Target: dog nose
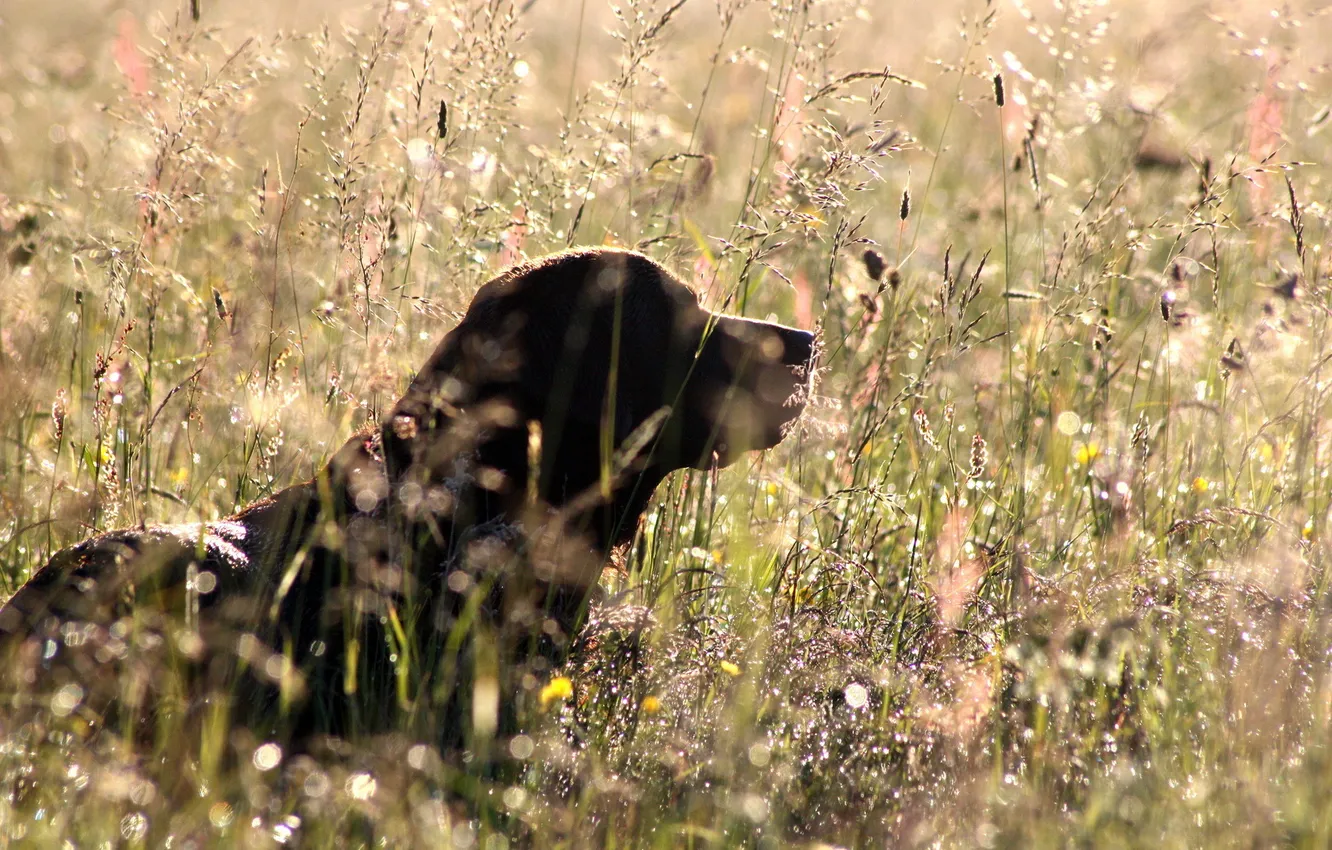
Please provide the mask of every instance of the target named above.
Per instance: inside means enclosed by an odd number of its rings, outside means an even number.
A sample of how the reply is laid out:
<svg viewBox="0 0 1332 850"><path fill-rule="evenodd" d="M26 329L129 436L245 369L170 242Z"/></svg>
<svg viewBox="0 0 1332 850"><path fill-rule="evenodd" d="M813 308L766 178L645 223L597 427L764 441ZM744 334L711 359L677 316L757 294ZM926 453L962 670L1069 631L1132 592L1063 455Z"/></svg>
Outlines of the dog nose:
<svg viewBox="0 0 1332 850"><path fill-rule="evenodd" d="M814 355L815 335L809 331L783 327L779 330L783 345L782 364L789 366L799 366L807 364L812 360Z"/></svg>

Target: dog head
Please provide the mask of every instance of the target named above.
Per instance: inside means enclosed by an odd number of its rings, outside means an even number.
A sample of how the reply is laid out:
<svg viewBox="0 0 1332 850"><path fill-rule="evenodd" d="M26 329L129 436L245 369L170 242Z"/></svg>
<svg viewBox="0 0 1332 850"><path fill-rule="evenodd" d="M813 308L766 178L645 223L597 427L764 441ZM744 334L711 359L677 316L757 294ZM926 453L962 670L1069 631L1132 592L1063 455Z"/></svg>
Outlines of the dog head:
<svg viewBox="0 0 1332 850"><path fill-rule="evenodd" d="M427 486L447 479L463 455L476 457L501 501L536 498L549 507L592 506L595 541L602 550L632 533L633 523L662 477L676 469L730 464L749 451L773 447L801 412L809 386L815 349L814 334L775 324L712 314L701 307L694 292L661 266L640 254L614 250L579 250L513 267L480 288L462 321L442 342L384 423L384 449L391 480Z"/></svg>
<svg viewBox="0 0 1332 850"><path fill-rule="evenodd" d="M681 414L668 420L656 453L659 460L671 468L691 467L700 469L731 464L750 451L770 448L778 444L804 407L809 391L816 342L813 333L765 322L707 313L700 308L704 323L698 327L698 313L685 310L678 327L685 342L699 340L687 377L679 384L668 381L667 392L677 391Z"/></svg>

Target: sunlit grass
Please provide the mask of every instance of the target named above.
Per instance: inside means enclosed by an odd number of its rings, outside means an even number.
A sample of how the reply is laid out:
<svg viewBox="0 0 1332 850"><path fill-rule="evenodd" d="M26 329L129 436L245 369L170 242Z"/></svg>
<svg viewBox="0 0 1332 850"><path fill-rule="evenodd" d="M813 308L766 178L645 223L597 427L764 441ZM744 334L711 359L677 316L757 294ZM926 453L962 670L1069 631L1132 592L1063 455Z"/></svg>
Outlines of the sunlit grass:
<svg viewBox="0 0 1332 850"><path fill-rule="evenodd" d="M513 261L576 244L638 246L698 286L708 307L822 330L820 381L800 428L778 448L719 473L684 473L665 482L571 663L536 684L525 733L504 744L522 771L498 776L410 739L355 740L321 760L206 724L190 763L161 763L176 729L166 724L152 753L80 734L79 693L61 692L45 742L16 733L0 743L0 831L15 842L238 844L515 846L983 845L1324 846L1331 838L1329 511L1327 180L1329 21L1312 6L1178 8L1143 2L1026 4L753 3L569 3L317 4L278 11L240 0L89 10L84 3L18 1L0 11L0 576L11 591L56 550L105 528L215 518L309 475L354 428L380 417L480 283Z"/></svg>

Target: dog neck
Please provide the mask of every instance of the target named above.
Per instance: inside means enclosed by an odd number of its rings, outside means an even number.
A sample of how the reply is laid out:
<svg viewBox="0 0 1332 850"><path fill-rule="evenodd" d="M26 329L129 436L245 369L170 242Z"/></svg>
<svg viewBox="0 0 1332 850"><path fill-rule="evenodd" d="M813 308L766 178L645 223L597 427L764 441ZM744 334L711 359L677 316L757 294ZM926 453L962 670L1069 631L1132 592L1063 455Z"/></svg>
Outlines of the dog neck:
<svg viewBox="0 0 1332 850"><path fill-rule="evenodd" d="M500 492L488 494L486 512L514 516L530 511L534 501L543 511L558 518L568 532L579 534L603 559L631 540L637 530L637 521L666 473L655 465L631 464L617 475L609 468L610 460L600 457L600 440L594 435L571 434L556 445L543 445L535 477L531 464L533 453L528 429L511 428L494 431L477 447L477 462L484 468L507 470L508 478L500 483Z"/></svg>

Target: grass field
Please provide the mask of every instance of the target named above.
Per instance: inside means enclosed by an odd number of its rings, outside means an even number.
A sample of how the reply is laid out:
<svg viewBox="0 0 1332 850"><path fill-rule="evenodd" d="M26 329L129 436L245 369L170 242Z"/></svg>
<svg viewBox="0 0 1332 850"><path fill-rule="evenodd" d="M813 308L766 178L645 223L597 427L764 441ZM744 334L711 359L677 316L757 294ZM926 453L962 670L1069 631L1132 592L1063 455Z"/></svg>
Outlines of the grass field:
<svg viewBox="0 0 1332 850"><path fill-rule="evenodd" d="M0 591L9 593L56 550L103 528L215 518L311 474L354 428L381 415L484 280L515 260L578 244L639 247L699 287L708 307L822 330L821 378L800 430L778 448L718 474L684 473L662 485L624 573L604 584L657 619L641 638L610 631L560 673L510 753L530 766L514 781L447 772L434 750L350 740L344 757L324 763L233 736L241 767L219 771L81 747L0 741L0 833L17 846L205 845L682 847L747 846L1328 846L1332 841L1332 593L1329 552L1332 452L1328 235L1332 19L1315 3L994 2L622 2L617 11L592 0L318 3L7 0L0 15ZM193 771L197 793L187 801L167 792L163 775Z"/></svg>

